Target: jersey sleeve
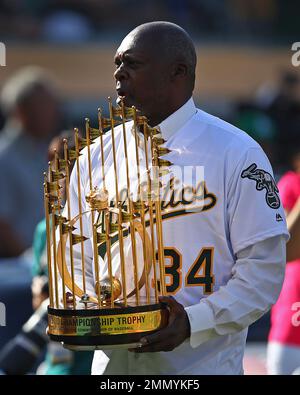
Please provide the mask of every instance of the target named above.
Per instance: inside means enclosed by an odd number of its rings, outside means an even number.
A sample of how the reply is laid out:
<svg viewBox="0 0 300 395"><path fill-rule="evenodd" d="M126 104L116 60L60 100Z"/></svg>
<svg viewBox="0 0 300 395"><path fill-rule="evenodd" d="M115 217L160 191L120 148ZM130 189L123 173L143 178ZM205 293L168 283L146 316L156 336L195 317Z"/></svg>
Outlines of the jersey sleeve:
<svg viewBox="0 0 300 395"><path fill-rule="evenodd" d="M266 156L260 147L254 147L248 149L239 161L234 170L228 183L227 202L227 216L228 232L234 254L247 247L263 240L279 235L285 235L287 240L289 235L287 230L284 211L280 200L279 191L274 179L272 168Z"/></svg>

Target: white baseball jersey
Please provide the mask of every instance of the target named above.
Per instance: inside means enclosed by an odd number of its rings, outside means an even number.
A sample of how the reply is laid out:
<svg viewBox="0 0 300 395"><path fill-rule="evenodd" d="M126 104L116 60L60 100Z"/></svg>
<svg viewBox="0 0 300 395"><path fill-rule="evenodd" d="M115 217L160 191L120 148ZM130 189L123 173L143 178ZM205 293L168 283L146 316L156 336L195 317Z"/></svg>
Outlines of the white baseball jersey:
<svg viewBox="0 0 300 395"><path fill-rule="evenodd" d="M172 151L163 158L172 161L173 181L167 176L163 179L163 190L166 200L162 207L163 231L166 271L167 290L180 303L185 306L191 325L191 337L171 352L136 354L126 350L96 351L93 366L93 374L242 374L242 360L248 326L266 312L277 299L283 281L285 261L285 244L288 234L283 211L269 161L259 145L244 132L225 122L196 108L192 98L178 110L159 125L163 138L168 141L163 145ZM114 198L114 175L111 137L109 132L104 139L106 182L110 197ZM126 175L123 148L122 125L115 128L119 183L126 188ZM130 121L126 125L130 175L133 191L136 184L135 142ZM100 145L98 139L91 147L93 186L102 187ZM88 163L86 148L80 159L83 210L88 209L84 196L89 192ZM84 242L89 283L88 292L94 294L93 252L91 239ZM75 165L71 178L70 189L72 218L78 214L77 174ZM118 247L113 248L113 271L117 276L120 270ZM75 257L77 282L80 283L81 261L79 257L80 247L76 245ZM132 268L130 241L128 236L125 240L125 261ZM84 217L84 234L91 237L91 219L89 214ZM108 275L105 257L100 263L100 276ZM139 262L143 261L141 241L138 241ZM128 288L132 287L133 278L129 273L127 280ZM142 163L145 155L141 144L139 152ZM188 169L186 175L180 180L180 170Z"/></svg>

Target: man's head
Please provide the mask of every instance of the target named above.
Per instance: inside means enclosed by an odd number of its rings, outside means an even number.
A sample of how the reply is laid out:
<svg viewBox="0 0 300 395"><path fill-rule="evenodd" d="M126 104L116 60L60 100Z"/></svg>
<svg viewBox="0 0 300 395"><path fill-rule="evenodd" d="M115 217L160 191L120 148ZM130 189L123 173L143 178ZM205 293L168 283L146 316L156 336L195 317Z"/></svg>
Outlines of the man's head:
<svg viewBox="0 0 300 395"><path fill-rule="evenodd" d="M179 108L191 97L194 87L195 80L196 52L192 41L188 34L180 27L172 23L166 22L152 22L138 26L125 37L117 51L115 56L116 72L115 70L116 87L119 98L123 95L125 106L134 106L148 117L150 124L155 125L159 123Z"/></svg>
<svg viewBox="0 0 300 395"><path fill-rule="evenodd" d="M17 72L7 81L2 90L0 100L7 118L13 118L18 120L22 127L23 131L39 139L47 138L57 132L60 119L59 109L57 96L53 87L53 82L49 76L44 70L37 67L25 67Z"/></svg>

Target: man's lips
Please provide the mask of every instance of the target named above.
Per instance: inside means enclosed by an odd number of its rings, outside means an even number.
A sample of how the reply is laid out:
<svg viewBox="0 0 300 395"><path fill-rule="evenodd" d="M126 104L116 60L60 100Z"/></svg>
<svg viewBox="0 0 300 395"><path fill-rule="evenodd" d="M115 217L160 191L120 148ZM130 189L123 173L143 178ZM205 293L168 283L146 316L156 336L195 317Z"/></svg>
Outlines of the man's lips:
<svg viewBox="0 0 300 395"><path fill-rule="evenodd" d="M125 90L121 89L116 89L117 93L119 97L126 97L127 96L127 92Z"/></svg>
<svg viewBox="0 0 300 395"><path fill-rule="evenodd" d="M130 102L129 104L130 96L128 92L122 88L117 88L116 91L118 96L117 99L117 103L120 104L122 99L125 105L126 106L130 106L131 104Z"/></svg>

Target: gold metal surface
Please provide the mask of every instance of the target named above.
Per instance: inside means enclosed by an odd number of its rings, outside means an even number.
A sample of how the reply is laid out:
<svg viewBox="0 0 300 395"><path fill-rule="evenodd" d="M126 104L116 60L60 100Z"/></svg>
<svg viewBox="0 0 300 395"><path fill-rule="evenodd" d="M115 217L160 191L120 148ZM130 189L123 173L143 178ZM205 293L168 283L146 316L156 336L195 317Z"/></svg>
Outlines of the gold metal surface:
<svg viewBox="0 0 300 395"><path fill-rule="evenodd" d="M106 335L111 336L115 335L137 333L144 332L148 332L160 329L166 322L166 310L156 310L147 312L123 314L105 315L81 317L75 316L66 316L62 317L48 314L49 334L65 336L93 336Z"/></svg>
<svg viewBox="0 0 300 395"><path fill-rule="evenodd" d="M167 173L172 162L162 156L168 155L171 151L162 145L166 142L161 136L159 128L150 127L147 123L147 119L134 108L126 108L122 100L120 107L114 107L109 98L109 118L103 118L101 109L98 109L98 128L91 127L89 119L85 119L85 137L80 137L78 128L74 128L75 147L69 147L66 139L63 148L64 155L61 159L55 151L54 163L49 164L48 172L44 174L44 190L49 281L50 307L61 314L49 313L50 334L61 336L93 336L97 333L109 335L152 331L166 325L166 310L157 308L159 295L166 295L163 230L162 221L161 183L160 176ZM73 159L75 160L74 179L78 202L71 200L70 184ZM90 147L97 141L95 145L99 158L99 168L92 166L92 151L94 157L95 149ZM91 274L87 272L87 258L93 265L94 284L90 288ZM93 258L86 256L88 238L92 246ZM81 170L83 162L87 167L87 180L83 180ZM150 306L149 311L141 313L129 309ZM85 216L88 220L90 228L87 235L83 220ZM107 155L111 155L112 168L107 168ZM75 260L80 262L81 273L78 278L78 266L75 267ZM89 309L97 310L100 314L89 316ZM66 207L63 211L63 193L65 193ZM126 123L130 120L133 130L129 130ZM120 307L126 311L123 315L117 311ZM105 149L107 142L111 148L110 153ZM111 314L104 313L108 309L113 309ZM125 261L130 255L130 265ZM141 169L145 170L146 174L141 175ZM74 315L70 315L69 310L74 310ZM86 155L81 155L84 148ZM96 181L97 171L99 175Z"/></svg>

